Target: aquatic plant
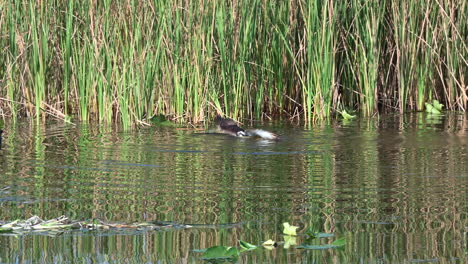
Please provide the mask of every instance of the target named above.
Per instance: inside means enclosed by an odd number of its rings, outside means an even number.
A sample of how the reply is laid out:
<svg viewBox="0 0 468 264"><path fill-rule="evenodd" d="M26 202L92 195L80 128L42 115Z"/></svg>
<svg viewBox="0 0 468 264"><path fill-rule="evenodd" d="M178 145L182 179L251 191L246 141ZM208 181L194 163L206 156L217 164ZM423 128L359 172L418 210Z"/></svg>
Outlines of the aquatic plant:
<svg viewBox="0 0 468 264"><path fill-rule="evenodd" d="M288 223L288 222L284 222L286 223L283 223L283 234L291 236L295 236L297 235L296 230L300 227L296 226L293 226Z"/></svg>

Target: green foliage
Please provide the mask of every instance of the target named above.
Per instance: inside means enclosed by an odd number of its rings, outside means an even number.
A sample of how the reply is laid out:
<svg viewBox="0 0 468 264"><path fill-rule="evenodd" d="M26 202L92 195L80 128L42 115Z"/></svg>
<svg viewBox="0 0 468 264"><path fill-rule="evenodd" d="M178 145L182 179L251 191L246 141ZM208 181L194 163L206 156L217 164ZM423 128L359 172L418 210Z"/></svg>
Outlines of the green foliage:
<svg viewBox="0 0 468 264"><path fill-rule="evenodd" d="M399 111L422 110L425 102L435 94L440 95L447 109L467 109L468 101L465 96L467 64L468 51L465 37L468 33L468 4L462 2L455 8L450 0L410 1L322 1L318 0L304 1L186 1L175 4L171 1L116 1L104 0L95 5L90 2L64 1L0 1L3 13L0 19L0 48L5 53L0 59L0 107L6 116L34 116L39 120L48 115L69 121L71 117L87 121L120 122L127 126L144 122L156 113L174 116L177 122L200 122L219 112L235 118L260 118L264 116L301 116L307 121L329 118L336 109L355 109L367 116L373 115L378 109Z"/></svg>
<svg viewBox="0 0 468 264"><path fill-rule="evenodd" d="M441 112L443 107L444 106L437 101L439 100L433 100L433 103L427 103L425 104L426 108L426 112L432 114L438 115L442 113Z"/></svg>
<svg viewBox="0 0 468 264"><path fill-rule="evenodd" d="M244 251L252 250L258 248L258 246L254 245L244 241L240 240L239 239L239 243L241 247Z"/></svg>
<svg viewBox="0 0 468 264"><path fill-rule="evenodd" d="M341 115L344 120L351 120L356 118L356 115L352 115L346 112L346 110L344 110L340 112Z"/></svg>
<svg viewBox="0 0 468 264"><path fill-rule="evenodd" d="M286 249L291 248L289 247L293 246L297 245L297 238L296 236L286 235L284 237L284 243L283 248Z"/></svg>
<svg viewBox="0 0 468 264"><path fill-rule="evenodd" d="M345 238L344 237L334 241L333 243L325 245L311 245L303 244L299 246L298 246L295 248L301 249L320 250L324 250L328 249L339 248L345 246L346 242Z"/></svg>
<svg viewBox="0 0 468 264"><path fill-rule="evenodd" d="M442 103L441 105L439 101L434 99L433 102L433 104L432 104L434 108L440 111L442 111L443 106Z"/></svg>
<svg viewBox="0 0 468 264"><path fill-rule="evenodd" d="M202 259L207 260L220 260L225 261L223 260L235 262L239 256L239 252L237 248L233 247L219 246L216 246L209 248L203 253L202 258Z"/></svg>
<svg viewBox="0 0 468 264"><path fill-rule="evenodd" d="M296 230L300 227L296 226L291 226L288 222L284 222L286 223L283 223L283 234L291 236L295 236L297 235Z"/></svg>
<svg viewBox="0 0 468 264"><path fill-rule="evenodd" d="M341 238L340 238L334 241L331 245L338 247L344 246L346 243L346 239L347 238L343 237Z"/></svg>

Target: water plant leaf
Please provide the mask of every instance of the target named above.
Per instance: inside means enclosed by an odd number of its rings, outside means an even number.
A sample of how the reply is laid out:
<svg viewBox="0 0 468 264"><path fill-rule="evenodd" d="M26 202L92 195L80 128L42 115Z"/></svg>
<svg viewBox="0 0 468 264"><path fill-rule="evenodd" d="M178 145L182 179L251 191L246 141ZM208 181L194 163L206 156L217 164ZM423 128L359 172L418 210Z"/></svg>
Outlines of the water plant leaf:
<svg viewBox="0 0 468 264"><path fill-rule="evenodd" d="M432 114L441 114L441 112L431 104L429 103L424 104L426 105L426 112Z"/></svg>
<svg viewBox="0 0 468 264"><path fill-rule="evenodd" d="M297 249L301 249L318 250L323 250L337 248L337 246L329 245L330 244L324 245L309 245L303 244L301 245L296 247Z"/></svg>
<svg viewBox="0 0 468 264"><path fill-rule="evenodd" d="M351 120L356 118L356 115L352 115L346 112L346 110L341 111L340 113L344 120Z"/></svg>
<svg viewBox="0 0 468 264"><path fill-rule="evenodd" d="M317 238L325 238L332 237L335 235L332 233L317 233L316 236L317 234Z"/></svg>
<svg viewBox="0 0 468 264"><path fill-rule="evenodd" d="M224 259L230 261L237 259L239 255L239 250L235 247L217 246L216 246L208 248L204 253L203 252L202 259L207 260L220 259Z"/></svg>
<svg viewBox="0 0 468 264"><path fill-rule="evenodd" d="M338 247L344 246L346 243L346 239L347 238L343 237L341 238L340 238L334 241L331 245Z"/></svg>
<svg viewBox="0 0 468 264"><path fill-rule="evenodd" d="M312 239L313 241L316 237L317 238L318 233L313 231L311 228L308 228L306 232L305 231L306 238L304 242L307 244L308 244L312 243Z"/></svg>
<svg viewBox="0 0 468 264"><path fill-rule="evenodd" d="M297 238L298 237L294 236L285 235L284 238L284 249L287 249L291 247L289 246L293 246L297 245Z"/></svg>
<svg viewBox="0 0 468 264"><path fill-rule="evenodd" d="M244 241L240 240L239 239L239 243L242 249L247 250L252 250L258 248L258 246L254 245Z"/></svg>
<svg viewBox="0 0 468 264"><path fill-rule="evenodd" d="M297 236L296 230L300 227L296 226L293 226L291 225L287 222L283 223L283 228L284 226L283 233L283 234L293 236Z"/></svg>
<svg viewBox="0 0 468 264"><path fill-rule="evenodd" d="M434 99L432 105L433 107L439 111L442 111L442 109L444 105L439 102L438 100Z"/></svg>
<svg viewBox="0 0 468 264"><path fill-rule="evenodd" d="M270 239L262 243L262 246L267 249L270 250L274 249L277 245L278 244L274 241Z"/></svg>
<svg viewBox="0 0 468 264"><path fill-rule="evenodd" d="M316 232L310 227L306 230L305 235L309 236L308 237L308 239L313 239L317 237L318 233L319 232Z"/></svg>
<svg viewBox="0 0 468 264"><path fill-rule="evenodd" d="M332 244L320 245L311 245L303 244L299 246L298 246L295 248L302 249L319 250L323 250L330 249L339 248L345 245L346 243L345 237L344 237L334 241Z"/></svg>

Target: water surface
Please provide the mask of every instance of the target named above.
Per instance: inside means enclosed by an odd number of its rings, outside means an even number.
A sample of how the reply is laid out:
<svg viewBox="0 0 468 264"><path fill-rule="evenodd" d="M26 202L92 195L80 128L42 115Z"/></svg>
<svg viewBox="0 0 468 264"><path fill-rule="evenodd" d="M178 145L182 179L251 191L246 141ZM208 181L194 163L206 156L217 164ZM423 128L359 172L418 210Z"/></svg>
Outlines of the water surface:
<svg viewBox="0 0 468 264"><path fill-rule="evenodd" d="M193 225L193 228L174 228L157 231L127 230L98 232L28 233L20 235L0 234L0 263L202 263L201 254L196 251L218 245L238 246L238 239L258 245L267 240L283 241L282 222L300 226L298 231L301 235L308 229L331 235L307 243L328 244L340 237L346 237L347 243L342 249L312 250L279 247L273 250L259 250L242 253L239 263L466 263L467 251L468 121L465 115L453 114L439 118L429 117L421 113L402 116L392 115L346 123L338 122L308 126L286 123L256 124L281 134L281 141L239 139L224 135L207 134L200 130L151 127L125 130L118 126L70 125L54 122L39 126L23 122L5 127L3 147L0 151L0 221L5 222L37 215L45 219L64 215L77 220L99 219L111 222L163 221ZM306 243L303 235L296 238L297 245Z"/></svg>

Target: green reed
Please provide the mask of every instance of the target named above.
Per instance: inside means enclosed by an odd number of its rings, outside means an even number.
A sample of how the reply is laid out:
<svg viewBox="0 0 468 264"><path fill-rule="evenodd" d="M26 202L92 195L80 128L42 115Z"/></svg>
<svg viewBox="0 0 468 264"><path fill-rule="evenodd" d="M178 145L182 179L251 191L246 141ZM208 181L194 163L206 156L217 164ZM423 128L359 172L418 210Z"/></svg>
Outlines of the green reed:
<svg viewBox="0 0 468 264"><path fill-rule="evenodd" d="M401 1L351 0L346 1L310 0L279 1L241 0L229 2L209 1L79 1L0 1L0 8L5 11L0 16L0 47L5 55L0 58L0 106L8 116L34 116L39 120L49 115L67 120L69 116L82 120L106 122L121 122L126 125L147 123L154 114L163 114L178 122L197 122L208 120L217 112L239 119L245 118L256 119L285 116L291 118L301 117L308 121L327 118L345 108L352 108L368 116L382 111L395 110L401 111L423 110L425 101L438 99L449 109L466 110L468 98L466 93L468 65L468 49L466 43L468 12L466 0L432 0L427 3L410 0Z"/></svg>

